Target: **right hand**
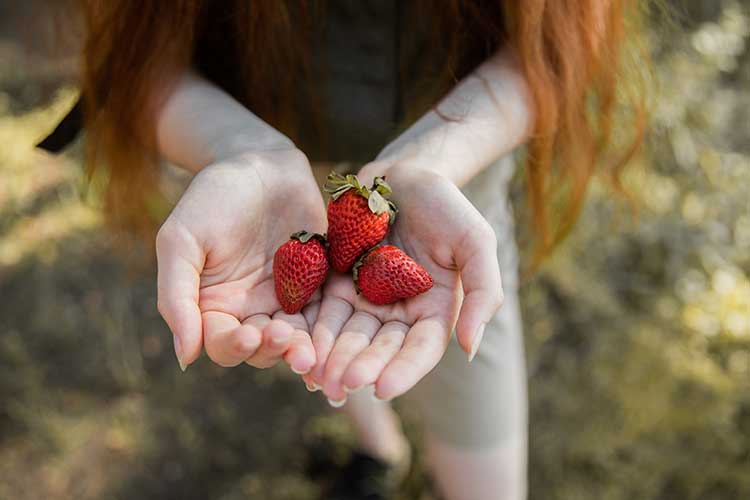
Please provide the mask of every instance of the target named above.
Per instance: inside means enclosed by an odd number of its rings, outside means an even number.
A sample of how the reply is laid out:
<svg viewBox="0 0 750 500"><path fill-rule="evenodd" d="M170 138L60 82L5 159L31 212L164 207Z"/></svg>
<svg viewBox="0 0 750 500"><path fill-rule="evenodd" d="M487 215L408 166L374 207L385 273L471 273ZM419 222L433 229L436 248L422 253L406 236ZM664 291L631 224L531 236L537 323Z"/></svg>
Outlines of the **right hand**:
<svg viewBox="0 0 750 500"><path fill-rule="evenodd" d="M447 349L455 326L457 342L472 360L482 339L485 327L502 304L501 274L497 257L497 241L494 230L451 180L432 171L409 167L395 166L384 171L380 165L370 163L357 174L366 183L376 175L385 175L393 190L393 199L400 211L385 241L403 249L431 274L435 285L423 294L390 305L374 305L357 293L351 276L334 273L323 288L323 296L313 333L317 364L304 378L309 386L322 388L332 405L338 406L346 400L347 394L367 385L375 385L375 397L388 400L405 393L435 367Z"/></svg>
<svg viewBox="0 0 750 500"><path fill-rule="evenodd" d="M158 309L173 333L178 361L183 369L197 359L203 346L211 360L222 366L234 366L244 362L260 368L272 366L283 358L295 372L306 373L315 363L315 353L309 333L316 316L320 297L316 294L302 312L292 315L283 312L275 294L272 272L274 252L291 234L300 230L323 233L326 226L326 215L323 201L304 154L295 149L247 153L206 167L197 174L159 231L156 242L158 269Z"/></svg>

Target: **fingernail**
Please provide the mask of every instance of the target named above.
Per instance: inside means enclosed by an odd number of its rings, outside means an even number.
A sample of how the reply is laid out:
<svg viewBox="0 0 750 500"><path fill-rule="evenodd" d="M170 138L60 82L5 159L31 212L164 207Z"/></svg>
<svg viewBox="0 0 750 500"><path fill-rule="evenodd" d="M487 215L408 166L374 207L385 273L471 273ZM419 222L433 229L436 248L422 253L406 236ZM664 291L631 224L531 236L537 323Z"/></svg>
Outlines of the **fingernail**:
<svg viewBox="0 0 750 500"><path fill-rule="evenodd" d="M299 370L294 367L295 366L290 366L291 370L296 374L300 375L304 375L310 372L311 368L308 368L304 370Z"/></svg>
<svg viewBox="0 0 750 500"><path fill-rule="evenodd" d="M344 398L344 399L336 401L334 400L328 399L328 403L333 407L335 408L339 408L343 406L347 401L347 398Z"/></svg>
<svg viewBox="0 0 750 500"><path fill-rule="evenodd" d="M380 402L383 401L376 396L376 388L375 384L370 384L365 386L370 397L372 401Z"/></svg>
<svg viewBox="0 0 750 500"><path fill-rule="evenodd" d="M385 403L389 402L394 398L386 398L380 397L377 395L377 391L375 387L376 386L373 386L373 390L371 394L373 399L374 400L380 402L385 402Z"/></svg>
<svg viewBox="0 0 750 500"><path fill-rule="evenodd" d="M183 353L181 341L179 337L173 335L173 340L175 353L178 361L179 366L182 372L186 370L188 365L182 361Z"/></svg>
<svg viewBox="0 0 750 500"><path fill-rule="evenodd" d="M475 334L472 342L471 351L468 356L468 361L470 362L473 360L477 353L483 337L486 325L486 323L482 323L477 330Z"/></svg>
<svg viewBox="0 0 750 500"><path fill-rule="evenodd" d="M319 385L313 382L314 383L307 384L306 382L306 387L309 392L316 392L320 390L322 388Z"/></svg>
<svg viewBox="0 0 750 500"><path fill-rule="evenodd" d="M353 394L361 390L365 386L361 385L360 386L353 388L351 388L345 385L343 385L343 390L348 394Z"/></svg>

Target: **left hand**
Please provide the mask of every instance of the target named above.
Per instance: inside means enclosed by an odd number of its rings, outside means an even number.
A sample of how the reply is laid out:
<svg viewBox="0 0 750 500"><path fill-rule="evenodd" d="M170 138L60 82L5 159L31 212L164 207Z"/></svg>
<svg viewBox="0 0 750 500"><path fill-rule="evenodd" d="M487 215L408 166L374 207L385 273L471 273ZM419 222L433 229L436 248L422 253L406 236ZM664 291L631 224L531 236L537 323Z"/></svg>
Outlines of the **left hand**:
<svg viewBox="0 0 750 500"><path fill-rule="evenodd" d="M393 200L399 208L399 213L385 240L401 248L432 275L435 284L427 293L390 305L376 306L356 293L351 275L333 273L325 285L320 309L312 334L318 364L304 378L308 386L320 387L336 407L346 401L346 393L374 383L377 398L387 400L405 393L436 366L447 348L455 325L458 343L472 357L481 341L485 325L500 307L502 300L501 278L496 254L497 242L494 230L451 181L431 171L390 167L385 171L373 164L362 169L358 177L368 185L375 175L385 175L393 190Z"/></svg>

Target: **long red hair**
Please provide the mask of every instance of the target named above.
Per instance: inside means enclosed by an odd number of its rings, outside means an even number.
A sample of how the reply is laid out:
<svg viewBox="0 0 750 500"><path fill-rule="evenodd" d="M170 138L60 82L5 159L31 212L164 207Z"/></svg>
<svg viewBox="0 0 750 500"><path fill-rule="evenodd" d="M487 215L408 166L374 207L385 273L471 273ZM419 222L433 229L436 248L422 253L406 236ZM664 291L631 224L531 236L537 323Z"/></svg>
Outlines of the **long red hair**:
<svg viewBox="0 0 750 500"><path fill-rule="evenodd" d="M317 2L227 0L219 3L206 0L83 0L87 33L84 49L83 94L87 133L87 162L90 170L103 165L107 174L106 206L113 220L132 226L142 222L155 193L158 156L155 150L154 115L178 70L192 64L262 118L294 139L299 131L292 95L301 78L310 81L310 100L314 99L314 83L311 78L309 48L311 28L323 7ZM641 141L645 125L645 111L629 60L639 27L639 6L636 0L452 0L439 3L420 1L409 4L418 19L432 31L432 50L439 51L444 65L434 77L430 106L454 83L501 46L510 46L517 54L536 108L534 127L525 158L526 183L537 259L547 254L574 224L590 181L597 168L607 172L618 189L621 171ZM614 116L627 125L625 139L613 135ZM423 110L412 102L404 102L409 117ZM229 74L221 69L228 65L237 70Z"/></svg>

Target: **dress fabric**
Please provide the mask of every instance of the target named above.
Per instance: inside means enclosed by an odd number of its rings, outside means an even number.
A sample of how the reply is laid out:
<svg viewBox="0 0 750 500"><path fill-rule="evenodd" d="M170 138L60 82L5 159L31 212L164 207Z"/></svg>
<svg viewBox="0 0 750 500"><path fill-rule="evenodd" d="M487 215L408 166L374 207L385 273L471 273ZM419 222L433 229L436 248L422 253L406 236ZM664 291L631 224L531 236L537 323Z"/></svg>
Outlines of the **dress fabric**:
<svg viewBox="0 0 750 500"><path fill-rule="evenodd" d="M513 216L508 195L508 186L514 171L514 158L509 155L489 166L463 188L463 192L493 227L498 241L498 258L503 280L504 302L502 308L486 326L482 343L473 361L469 363L466 355L453 336L445 354L435 369L416 386L408 396L414 398L421 410L426 430L447 444L460 448L492 449L512 443L527 442L527 387L521 318L518 296L518 253L515 240ZM517 447L519 463L525 463L525 446Z"/></svg>

